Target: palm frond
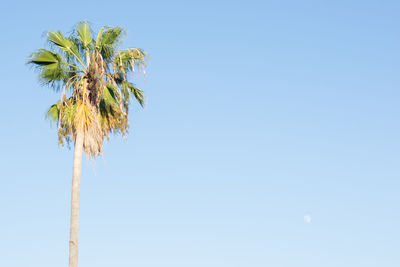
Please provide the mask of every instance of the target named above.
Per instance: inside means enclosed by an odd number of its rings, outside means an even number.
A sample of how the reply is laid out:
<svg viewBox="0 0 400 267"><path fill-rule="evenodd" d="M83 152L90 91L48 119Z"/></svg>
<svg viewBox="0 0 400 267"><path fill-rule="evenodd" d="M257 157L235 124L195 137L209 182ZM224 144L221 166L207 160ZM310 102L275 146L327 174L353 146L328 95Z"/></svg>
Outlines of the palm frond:
<svg viewBox="0 0 400 267"><path fill-rule="evenodd" d="M78 101L77 104L76 110L73 122L73 125L75 129L80 129L85 130L83 129L88 129L94 118L89 106L84 102Z"/></svg>
<svg viewBox="0 0 400 267"><path fill-rule="evenodd" d="M58 88L60 86L55 86L56 82L60 82L68 77L68 68L67 64L61 55L45 49L39 49L32 54L28 60L27 64L33 65L39 72L39 78L43 83L53 85Z"/></svg>
<svg viewBox="0 0 400 267"><path fill-rule="evenodd" d="M106 62L109 63L120 43L125 32L123 28L119 27L106 27L102 32L100 36L98 36L96 44L96 49L99 51Z"/></svg>
<svg viewBox="0 0 400 267"><path fill-rule="evenodd" d="M132 84L126 81L123 81L122 86L122 88L124 88L128 89L130 94L134 96L135 98L143 108L144 106L144 95L143 91L137 88Z"/></svg>
<svg viewBox="0 0 400 267"><path fill-rule="evenodd" d="M104 88L102 97L104 100L106 105L115 105L119 103L120 99L119 93L117 88L116 86L111 84L107 84Z"/></svg>
<svg viewBox="0 0 400 267"><path fill-rule="evenodd" d="M70 98L64 101L61 114L60 115L61 125L66 131L69 135L72 131L74 119L76 112L77 108L77 104L73 97L70 97Z"/></svg>
<svg viewBox="0 0 400 267"><path fill-rule="evenodd" d="M58 103L52 105L48 110L46 113L46 119L48 119L52 122L58 122L60 113L60 107L61 101L56 102Z"/></svg>
<svg viewBox="0 0 400 267"><path fill-rule="evenodd" d="M61 61L62 57L58 54L45 49L40 49L36 51L30 56L28 63L31 63L42 66L45 65L55 64L59 64Z"/></svg>
<svg viewBox="0 0 400 267"><path fill-rule="evenodd" d="M84 68L86 66L84 65L77 46L70 38L66 38L61 32L51 31L50 30L47 34L47 39L48 37L49 42L55 45L68 54L73 56Z"/></svg>
<svg viewBox="0 0 400 267"><path fill-rule="evenodd" d="M145 67L145 59L146 55L144 51L138 48L129 48L117 54L114 59L113 64L116 68L116 72L117 71L121 73L125 76L130 72L134 72L135 70L135 66L139 68L140 67Z"/></svg>
<svg viewBox="0 0 400 267"><path fill-rule="evenodd" d="M77 23L76 28L77 35L79 40L82 44L82 47L85 49L89 50L91 43L92 45L93 40L91 30L88 24L89 23L82 21L84 22L81 22Z"/></svg>

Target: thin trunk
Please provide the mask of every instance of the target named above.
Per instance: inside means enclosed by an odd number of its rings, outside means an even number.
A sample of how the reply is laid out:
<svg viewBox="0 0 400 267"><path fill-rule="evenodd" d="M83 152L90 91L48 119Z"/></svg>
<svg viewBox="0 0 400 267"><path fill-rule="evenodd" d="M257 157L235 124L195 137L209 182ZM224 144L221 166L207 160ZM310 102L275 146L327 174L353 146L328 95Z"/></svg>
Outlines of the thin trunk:
<svg viewBox="0 0 400 267"><path fill-rule="evenodd" d="M79 130L76 136L74 152L73 171L72 187L71 202L71 215L70 230L69 253L69 267L77 267L78 263L78 229L79 221L80 199L80 189L81 167L82 158L83 142L83 133Z"/></svg>

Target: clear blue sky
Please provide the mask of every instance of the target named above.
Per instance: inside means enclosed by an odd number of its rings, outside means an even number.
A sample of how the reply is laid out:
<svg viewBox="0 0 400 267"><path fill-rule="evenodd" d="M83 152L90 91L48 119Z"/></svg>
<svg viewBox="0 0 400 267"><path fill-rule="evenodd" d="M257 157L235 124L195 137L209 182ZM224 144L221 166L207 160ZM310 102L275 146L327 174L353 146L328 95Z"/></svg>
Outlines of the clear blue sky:
<svg viewBox="0 0 400 267"><path fill-rule="evenodd" d="M44 120L45 109L58 99L59 95L39 85L36 74L23 64L33 50L45 46L43 33L48 30L69 31L77 21L87 20L98 29L103 25L121 25L129 31L124 45L143 48L151 55L146 80L136 80L148 97L146 110L134 106L131 118L131 132L127 140L115 138L105 145L103 159L84 163L81 195L80 266L201 267L355 267L400 267L400 89L400 1L239 1L14 1L2 4L0 20L2 25L1 111L0 266L15 267L44 267L67 266L70 190L72 167L72 150L57 147L56 129ZM311 216L311 224L304 221L305 215Z"/></svg>

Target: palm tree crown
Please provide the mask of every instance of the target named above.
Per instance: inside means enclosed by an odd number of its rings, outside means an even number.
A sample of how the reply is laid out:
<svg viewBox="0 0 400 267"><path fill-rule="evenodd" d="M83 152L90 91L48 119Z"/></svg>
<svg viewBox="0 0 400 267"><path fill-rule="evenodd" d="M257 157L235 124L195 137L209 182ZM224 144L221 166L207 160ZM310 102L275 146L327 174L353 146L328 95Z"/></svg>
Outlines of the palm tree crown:
<svg viewBox="0 0 400 267"><path fill-rule="evenodd" d="M138 48L118 49L125 32L121 27L104 27L95 35L86 22L79 22L67 38L61 31L47 31L47 37L51 50L43 49L36 50L30 57L28 63L34 66L38 71L41 82L51 86L57 91L61 91L61 99L55 104L50 107L47 113L47 117L58 124L59 143L64 145L64 142L75 141L78 131L83 135L83 149L86 155L93 156L102 154L102 145L104 138L113 132L125 135L128 130L128 110L130 99L135 98L143 107L144 101L144 93L128 81L128 75L138 70L144 70L146 53Z"/></svg>

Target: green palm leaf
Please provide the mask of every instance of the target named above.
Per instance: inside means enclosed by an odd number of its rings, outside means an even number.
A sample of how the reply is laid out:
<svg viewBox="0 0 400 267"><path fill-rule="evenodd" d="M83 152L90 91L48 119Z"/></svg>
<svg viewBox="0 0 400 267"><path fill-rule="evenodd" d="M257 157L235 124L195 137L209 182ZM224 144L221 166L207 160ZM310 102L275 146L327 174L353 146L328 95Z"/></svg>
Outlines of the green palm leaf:
<svg viewBox="0 0 400 267"><path fill-rule="evenodd" d="M109 84L103 88L103 98L104 100L106 105L114 105L119 103L120 99L118 89L115 85Z"/></svg>
<svg viewBox="0 0 400 267"><path fill-rule="evenodd" d="M117 27L109 27L102 29L102 33L98 37L96 43L96 48L102 55L104 59L108 62L110 62L118 46L119 45L124 34L124 32L123 28Z"/></svg>
<svg viewBox="0 0 400 267"><path fill-rule="evenodd" d="M39 65L45 65L56 64L60 64L61 60L61 56L58 54L45 49L39 49L34 53L32 54L28 63L31 63Z"/></svg>
<svg viewBox="0 0 400 267"><path fill-rule="evenodd" d="M140 67L145 66L145 59L146 55L141 49L137 48L129 48L122 52L118 53L115 57L114 61L114 65L117 66L118 71L125 75L127 73L135 70L135 66Z"/></svg>
<svg viewBox="0 0 400 267"><path fill-rule="evenodd" d="M48 119L53 122L58 122L59 118L60 106L61 101L56 102L58 103L52 105L48 110L46 114L46 119Z"/></svg>
<svg viewBox="0 0 400 267"><path fill-rule="evenodd" d="M68 77L67 66L65 61L60 54L52 52L48 50L44 49L39 49L31 55L27 63L33 65L39 71L39 75L40 79L43 83L48 84L55 85L55 82L64 80Z"/></svg>
<svg viewBox="0 0 400 267"><path fill-rule="evenodd" d="M126 81L125 80L122 84L122 88L126 88L129 92L129 93L135 97L135 98L143 108L144 106L144 95L143 91L137 88L132 84Z"/></svg>
<svg viewBox="0 0 400 267"><path fill-rule="evenodd" d="M77 59L79 63L83 66L85 66L83 63L82 58L80 57L77 45L70 39L65 37L61 32L52 31L48 31L47 35L49 42L55 45L68 54L71 55Z"/></svg>
<svg viewBox="0 0 400 267"><path fill-rule="evenodd" d="M91 35L91 31L89 26L87 22L80 22L76 25L76 29L78 37L84 49L89 49L91 44L92 44L93 40Z"/></svg>

